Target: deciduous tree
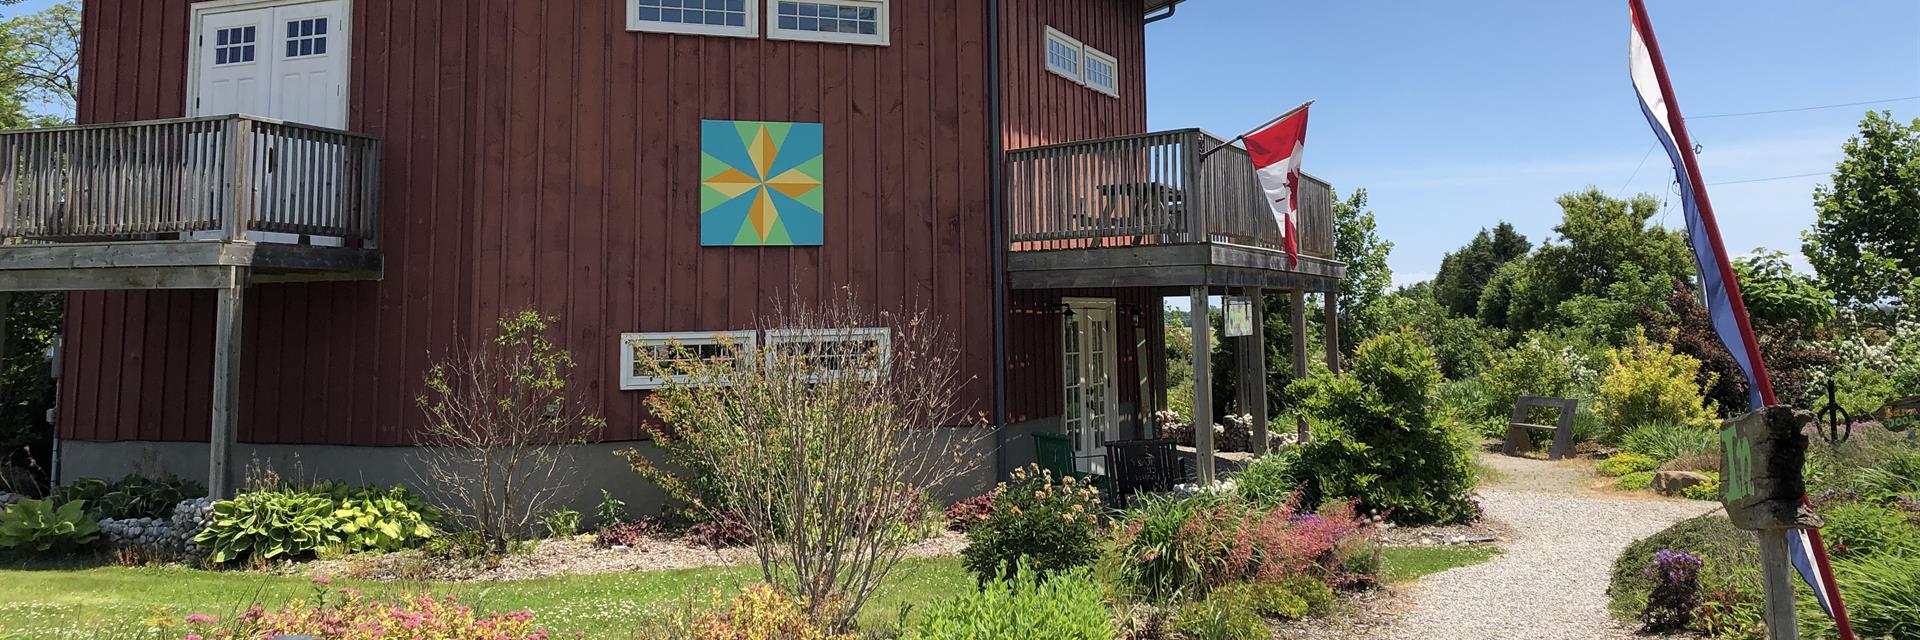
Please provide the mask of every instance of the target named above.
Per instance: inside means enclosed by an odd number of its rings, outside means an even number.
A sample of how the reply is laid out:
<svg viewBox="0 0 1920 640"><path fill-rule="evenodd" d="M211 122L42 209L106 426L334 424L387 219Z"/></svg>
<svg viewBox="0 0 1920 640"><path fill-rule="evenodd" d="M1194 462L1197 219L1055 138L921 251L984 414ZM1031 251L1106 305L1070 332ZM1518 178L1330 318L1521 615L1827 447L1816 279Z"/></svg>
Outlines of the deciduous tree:
<svg viewBox="0 0 1920 640"><path fill-rule="evenodd" d="M1815 188L1814 199L1817 219L1812 230L1803 233L1803 251L1816 272L1842 303L1864 307L1900 296L1920 272L1920 117L1905 125L1892 118L1889 112L1868 112L1860 124L1860 132L1844 145L1845 157L1837 164L1829 184Z"/></svg>

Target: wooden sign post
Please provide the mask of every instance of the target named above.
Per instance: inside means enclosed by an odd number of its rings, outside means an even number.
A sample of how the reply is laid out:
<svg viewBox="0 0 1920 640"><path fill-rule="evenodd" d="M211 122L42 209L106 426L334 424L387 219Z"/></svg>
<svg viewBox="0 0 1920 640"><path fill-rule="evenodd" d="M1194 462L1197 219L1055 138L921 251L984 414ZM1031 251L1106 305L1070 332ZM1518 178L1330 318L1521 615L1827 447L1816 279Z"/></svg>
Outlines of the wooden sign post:
<svg viewBox="0 0 1920 640"><path fill-rule="evenodd" d="M1765 618L1770 640L1798 640L1797 625L1795 619L1793 570L1790 564L1787 529L1820 527L1822 522L1802 501L1806 487L1802 473L1809 442L1803 428L1814 420L1810 413L1776 405L1730 420L1721 432L1722 456L1722 502L1735 527L1755 531L1759 539L1765 592Z"/></svg>
<svg viewBox="0 0 1920 640"><path fill-rule="evenodd" d="M1897 433L1911 430L1920 425L1920 395L1906 397L1889 402L1874 413L1874 417L1881 422L1888 431Z"/></svg>

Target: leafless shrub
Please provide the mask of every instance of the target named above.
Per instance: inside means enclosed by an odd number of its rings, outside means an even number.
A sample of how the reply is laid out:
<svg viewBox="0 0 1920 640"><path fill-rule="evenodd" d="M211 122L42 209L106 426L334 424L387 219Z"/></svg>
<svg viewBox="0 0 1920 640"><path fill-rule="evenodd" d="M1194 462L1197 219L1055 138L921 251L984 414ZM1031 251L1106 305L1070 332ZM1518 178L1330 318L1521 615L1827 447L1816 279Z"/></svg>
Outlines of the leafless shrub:
<svg viewBox="0 0 1920 640"><path fill-rule="evenodd" d="M421 476L453 513L480 533L492 554L506 553L515 539L526 532L551 501L568 488L571 465L562 464L559 448L580 442L588 431L604 427L604 421L590 412L586 403L572 403L567 396L575 364L570 353L546 337L553 319L529 308L498 322L498 334L492 340L447 361L434 364L424 379L427 391L416 399L429 421L418 442L425 450Z"/></svg>
<svg viewBox="0 0 1920 640"><path fill-rule="evenodd" d="M655 441L704 478L678 480L632 451L627 457L644 476L706 491L698 504L712 512L727 510L754 532L755 548L766 581L794 595L825 626L845 630L915 537L913 522L923 514L931 492L978 467L981 442L991 432L957 405L959 351L937 323L923 312L907 318L866 311L850 294L818 304L785 304L759 324L766 344L727 344L725 349L697 351L676 346L657 349L641 358L641 367L669 383L650 398L650 407L665 424Z"/></svg>

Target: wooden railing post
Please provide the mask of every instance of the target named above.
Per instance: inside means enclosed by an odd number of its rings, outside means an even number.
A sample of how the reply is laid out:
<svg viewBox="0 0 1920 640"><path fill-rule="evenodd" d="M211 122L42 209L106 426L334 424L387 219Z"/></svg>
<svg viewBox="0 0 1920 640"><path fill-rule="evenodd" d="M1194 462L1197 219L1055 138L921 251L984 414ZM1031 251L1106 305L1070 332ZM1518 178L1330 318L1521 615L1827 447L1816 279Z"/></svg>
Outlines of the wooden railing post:
<svg viewBox="0 0 1920 640"><path fill-rule="evenodd" d="M1186 190L1189 202L1186 213L1189 219L1187 243L1205 243L1210 237L1210 218L1214 204L1214 194L1207 193L1207 189L1200 183L1201 151L1200 147L1201 131L1192 130L1181 136L1182 152L1182 188Z"/></svg>
<svg viewBox="0 0 1920 640"><path fill-rule="evenodd" d="M223 227L226 241L236 242L245 240L253 208L252 196L253 190L252 152L254 122L238 115L227 120L225 142L225 160L228 166L223 174L225 178L224 188L227 195L223 215Z"/></svg>

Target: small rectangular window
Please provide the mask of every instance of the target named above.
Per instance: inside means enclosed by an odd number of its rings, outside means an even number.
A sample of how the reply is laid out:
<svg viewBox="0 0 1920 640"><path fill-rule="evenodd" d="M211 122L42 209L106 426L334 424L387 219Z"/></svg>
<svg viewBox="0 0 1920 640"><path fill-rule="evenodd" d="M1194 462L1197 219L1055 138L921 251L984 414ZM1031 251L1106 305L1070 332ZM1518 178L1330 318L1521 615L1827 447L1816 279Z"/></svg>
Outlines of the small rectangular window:
<svg viewBox="0 0 1920 640"><path fill-rule="evenodd" d="M634 31L746 37L758 36L757 0L627 0L629 12L628 29Z"/></svg>
<svg viewBox="0 0 1920 640"><path fill-rule="evenodd" d="M799 358L802 365L813 371L815 381L836 379L841 376L852 375L870 379L876 378L882 374L891 356L891 330L886 328L849 328L833 330L770 330L766 332L768 363L773 363L778 358Z"/></svg>
<svg viewBox="0 0 1920 640"><path fill-rule="evenodd" d="M1048 70L1078 83L1083 82L1082 71L1083 46L1081 42L1049 26L1046 30L1046 66Z"/></svg>
<svg viewBox="0 0 1920 640"><path fill-rule="evenodd" d="M285 45L286 58L293 58L326 55L327 49L328 17L318 17L288 21L287 26L287 37Z"/></svg>
<svg viewBox="0 0 1920 640"><path fill-rule="evenodd" d="M1089 88L1114 97L1119 96L1118 62L1115 57L1090 47L1084 47L1084 84Z"/></svg>
<svg viewBox="0 0 1920 640"><path fill-rule="evenodd" d="M890 37L889 24L890 0L769 0L769 39L819 41L852 44L887 45Z"/></svg>
<svg viewBox="0 0 1920 640"><path fill-rule="evenodd" d="M621 335L620 390L644 390L661 388L671 384L728 384L731 379L695 380L688 374L653 375L660 372L649 367L649 361L661 364L669 373L677 368L677 363L717 363L733 369L743 365L751 366L758 350L756 332L752 331L710 332L630 333Z"/></svg>
<svg viewBox="0 0 1920 640"><path fill-rule="evenodd" d="M244 64L254 62L256 55L257 28L253 26L246 26L218 29L215 33L216 41L214 51L216 65Z"/></svg>

